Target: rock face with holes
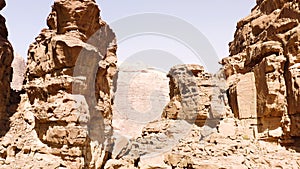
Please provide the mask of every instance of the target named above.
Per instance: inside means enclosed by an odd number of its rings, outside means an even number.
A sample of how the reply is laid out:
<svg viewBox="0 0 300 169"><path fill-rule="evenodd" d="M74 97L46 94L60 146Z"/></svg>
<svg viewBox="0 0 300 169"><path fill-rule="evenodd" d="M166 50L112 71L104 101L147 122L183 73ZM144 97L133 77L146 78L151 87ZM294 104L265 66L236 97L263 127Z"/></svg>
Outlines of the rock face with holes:
<svg viewBox="0 0 300 169"><path fill-rule="evenodd" d="M221 73L215 76L204 71L203 67L199 65L177 65L170 69L168 76L170 79L169 85L170 87L170 91L169 95L171 100L165 108L162 117L168 119L182 119L186 120L191 123L194 123L200 126L203 126L207 120L218 119L225 117L228 109L226 109L228 105L227 99L225 91L226 87L225 83L224 78L221 77Z"/></svg>
<svg viewBox="0 0 300 169"><path fill-rule="evenodd" d="M11 90L10 83L12 79L12 71L11 64L14 57L13 53L13 49L10 43L7 38L8 37L8 33L5 22L6 22L5 18L1 15L0 16L0 84L1 82L0 89L0 129L1 127L0 136L2 136L6 132L9 126L8 120L10 115L8 110ZM4 0L0 0L0 11L4 8L6 4Z"/></svg>
<svg viewBox="0 0 300 169"><path fill-rule="evenodd" d="M69 1L63 0L57 0L52 7L52 11L47 20L49 29L43 29L34 43L30 45L24 85L23 89L25 94L21 95L21 101L17 111L11 118L11 127L0 143L0 168L101 168L109 156L112 131L111 125L113 88L112 79L116 71L116 44L115 35L106 23L99 17L100 11L94 0L73 0ZM6 40L3 49L3 60L8 67L12 60L12 52L9 44ZM11 80L6 76L5 84ZM5 31L1 31L5 39ZM8 69L2 69L8 73Z"/></svg>
<svg viewBox="0 0 300 169"><path fill-rule="evenodd" d="M232 109L236 117L248 124L254 125L254 130L259 138L274 139L280 138L290 143L295 138L300 137L299 126L300 113L299 109L300 101L299 87L300 63L299 57L300 49L299 43L300 37L300 24L299 26L300 16L299 1L293 0L257 0L257 6L252 10L252 14L238 22L234 40L230 44L230 57L223 59L222 62L230 87L229 96Z"/></svg>

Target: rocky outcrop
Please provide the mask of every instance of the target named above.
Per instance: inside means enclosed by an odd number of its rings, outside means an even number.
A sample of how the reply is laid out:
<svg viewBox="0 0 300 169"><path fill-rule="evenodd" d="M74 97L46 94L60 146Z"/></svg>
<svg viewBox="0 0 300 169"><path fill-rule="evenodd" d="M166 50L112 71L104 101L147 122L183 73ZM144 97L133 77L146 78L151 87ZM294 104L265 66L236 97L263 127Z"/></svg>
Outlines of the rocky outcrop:
<svg viewBox="0 0 300 169"><path fill-rule="evenodd" d="M119 168L165 168L169 169L174 168L299 168L300 155L293 149L288 150L275 142L267 142L257 139L249 121L240 120L234 117L232 112L226 108L226 96L225 94L226 86L220 85L224 79L219 78L219 86L213 80L213 76L203 76L208 75L201 66L195 65L179 65L172 68L170 72L181 72L180 75L174 76L170 76L170 96L177 95L177 98L185 98L185 102L178 99L176 108L172 108L175 99L172 99L166 108L161 119L148 123L144 128L141 135L136 138L128 140L121 140L115 143L119 147L118 151L114 151L112 158L106 164L104 168L108 169ZM205 111L202 110L198 111L192 110L184 112L181 107L191 104L188 99L193 100L194 97L202 98L199 103L196 102L198 106L203 104L202 100L207 99L206 105L210 107L207 111L206 122L200 125L195 118L194 123L192 123L188 115L197 116ZM250 82L254 76L251 73L239 81L240 85L236 90L247 91L256 91ZM244 102L247 106L238 110L238 111L251 113L237 114L242 119L251 115L252 104ZM251 101L254 94L248 93L248 98L245 93L237 98L243 97ZM219 119L211 117L215 114L214 110L224 110L217 113L222 114ZM223 105L221 109L216 107L221 99ZM196 87L200 91L193 93L192 89ZM212 92L212 89L218 89L219 92ZM214 124L209 121L218 119ZM222 72L214 76L221 77ZM191 82L198 83L190 86L186 84L192 84ZM205 93L205 89L211 92L210 94ZM213 95L216 95L218 99L213 99ZM199 85L201 84L211 84L209 85ZM182 90L187 88L188 91ZM194 70L189 72L186 70Z"/></svg>
<svg viewBox="0 0 300 169"><path fill-rule="evenodd" d="M170 102L166 107L162 116L164 119L150 123L144 128L142 136L138 138L133 142L127 155L131 156L134 162L140 166L143 162L142 156L166 147L173 144L169 140L176 140L178 132L182 134L178 144L174 145L171 151L166 151L164 161L166 168L283 168L299 168L299 144L298 125L297 118L299 114L296 107L298 98L297 71L297 59L299 51L298 37L299 23L298 17L299 1L281 1L264 0L257 1L258 5L252 10L252 14L238 23L234 41L230 43L231 56L222 60L223 68L217 76L226 75L228 90L226 87L216 90L223 92L227 90L229 102L232 111L216 111L222 112L218 122L214 126L202 124L208 121L210 117L215 115L213 103L219 99L213 99L211 90L215 87L212 76L205 73L200 66L183 65L172 68L169 74L170 80ZM181 125L181 130L176 130L173 125L180 126L180 122L191 122L193 118L196 124L184 129L188 124ZM276 142L287 144L293 148L288 150ZM132 164L128 159L126 163L126 154L121 158L125 164ZM223 96L226 104L226 95L216 94L221 101ZM148 147L147 152L142 148ZM209 108L205 112L204 107ZM141 155L136 157L135 153ZM266 140L275 142L265 142ZM184 110L185 105L188 109Z"/></svg>
<svg viewBox="0 0 300 169"><path fill-rule="evenodd" d="M10 83L12 79L12 71L11 64L13 60L14 56L13 53L13 49L10 43L7 38L8 38L8 33L5 22L6 22L5 18L1 15L0 16L0 84L1 82L0 89L0 126L1 130L0 132L0 136L2 136L7 132L9 125L9 116L10 118L9 107L10 96L11 90ZM0 0L0 11L4 8L6 4L4 0Z"/></svg>
<svg viewBox="0 0 300 169"><path fill-rule="evenodd" d="M165 164L164 160L164 155L169 152L172 152L172 148L177 147L177 144L182 142L182 140L188 136L190 137L189 132L193 127L202 127L206 129L201 132L202 138L195 136L195 139L204 139L212 133L216 132L216 128L220 120L231 114L228 104L225 89L225 80L222 76L222 73L213 76L210 74L205 72L203 67L198 65L179 65L172 67L168 75L170 79L169 83L170 87L170 101L166 107L160 119L149 122L143 129L141 135L135 138L129 140L118 138L116 144L118 144L114 150L112 156L113 157L105 166L105 168L123 167L126 168L170 168L172 165Z"/></svg>
<svg viewBox="0 0 300 169"><path fill-rule="evenodd" d="M208 116L210 108L210 100L209 95L210 97L212 91L206 89L204 92L205 87L211 87L212 85L211 78L212 80L212 75L204 72L204 68L198 65L180 65L172 67L168 75L170 79L169 85L170 87L170 103L166 106L162 116L163 118L172 119L183 119L187 120L191 122L198 121L196 122L203 125Z"/></svg>
<svg viewBox="0 0 300 169"><path fill-rule="evenodd" d="M233 114L235 118L230 115L224 116L224 119L220 120L214 132L206 136L206 126L201 127L197 125L193 126L191 132L181 140L169 153L165 154L165 163L174 168L294 168L299 168L299 133L299 123L298 119L299 115L297 105L299 105L298 94L298 77L299 37L299 1L287 0L274 1L272 0L259 0L251 15L245 18L238 23L234 41L230 43L230 57L224 58L221 62L224 66L221 71L225 74L229 89L227 89L229 103ZM181 106L179 99L180 95L176 95L168 106L173 113L169 113L169 117L176 119L175 115L180 112ZM289 146L289 150L277 143L279 142ZM162 130L157 129L156 133L162 133ZM200 95L206 92L196 92ZM165 111L164 115L168 115L168 111Z"/></svg>
<svg viewBox="0 0 300 169"><path fill-rule="evenodd" d="M4 18L0 16L0 44L1 70L0 118L3 129L0 141L0 168L103 168L107 169L122 168L265 168L300 168L299 141L299 70L299 2L295 0L257 0L257 6L252 10L252 14L238 23L234 41L230 43L230 57L222 59L223 69L215 75L205 72L203 67L198 65L179 65L172 67L168 75L170 88L170 101L161 113L162 105L166 98L166 77L162 77L162 73L152 69L135 69L130 65L125 69L121 67L118 74L116 68L116 46L115 34L99 16L100 11L94 0L56 0L47 19L48 29L43 29L28 50L28 62L22 88L14 88L20 91L11 90L10 85L12 70L10 66L13 59L12 47L7 40L7 32ZM0 0L0 10L5 6L5 2ZM289 145L289 150L277 142ZM142 128L140 136L137 129ZM113 97L116 104L113 108Z"/></svg>
<svg viewBox="0 0 300 169"><path fill-rule="evenodd" d="M165 158L163 162L156 162L156 164L165 165L161 168L277 168L298 168L300 156L296 147L298 143L294 143L293 149L288 150L275 142L270 143L260 140L261 133L258 132L253 124L257 124L257 107L259 103L256 102L258 92L258 88L255 83L255 72L241 73L228 75L229 69L223 69L215 75L211 75L205 72L202 66L194 65L180 65L172 68L168 76L170 77L170 103L166 106L162 116L165 120L154 122L145 127L141 142L148 145L148 151L157 151L172 145L172 149L167 150L158 155L160 159ZM195 123L189 126L185 121L191 122L188 117L193 117ZM224 85L224 79L222 78L224 74L227 75L227 85ZM151 159L146 161L154 168L156 167ZM230 102L231 110L227 108L227 97ZM269 131L270 134L277 134L278 130ZM267 119L270 125L275 125L271 119ZM170 140L174 141L178 138L178 143L172 143ZM137 146L132 147L142 147L141 144L132 144ZM188 105L188 109L184 110L183 107ZM141 154L146 154L144 149ZM229 98L225 93L226 89L227 91ZM204 118L199 120L199 116ZM143 160L138 164L143 164ZM179 130L176 130L175 124Z"/></svg>
<svg viewBox="0 0 300 169"><path fill-rule="evenodd" d="M178 65L173 67L172 67L168 75L170 79L169 85L170 87L170 91L169 95L171 100L165 108L163 113L162 118L178 120L183 119L190 123L194 123L202 127L206 122L223 118L230 112L228 108L228 102L225 91L226 89L225 80L222 76L222 72L214 76L204 71L203 67L199 65Z"/></svg>
<svg viewBox="0 0 300 169"><path fill-rule="evenodd" d="M157 155L160 159L164 158L163 162L156 161L156 164L164 165L164 168L267 168L281 167L296 168L300 166L297 162L300 157L295 151L288 151L279 145L264 142L257 140L249 123L234 118L233 112L237 114L240 119L247 118L252 118L254 103L250 102L255 95L256 88L249 82L254 78L253 74L245 75L245 77L239 81L239 85L234 88L236 92L235 99L245 100L240 104L244 106L232 111L228 108L226 92L227 88L223 75L223 69L217 75L211 75L205 72L203 67L196 65L179 65L172 68L168 76L170 77L170 95L171 101L166 107L162 116L164 120L153 122L144 128L142 137L137 140L147 145L148 152L140 149L139 153L144 155L150 152L161 150L161 154ZM155 166L151 158L146 160L146 164L152 164L150 168ZM194 117L194 124L183 123L185 121L191 123L190 117ZM139 144L134 143L131 147L144 147ZM184 105L191 109L183 110ZM143 158L141 158L140 165L143 164ZM171 144L171 149L164 149L170 146ZM283 159L282 156L289 157ZM243 112L244 114L238 113Z"/></svg>
<svg viewBox="0 0 300 169"><path fill-rule="evenodd" d="M17 111L11 118L11 128L0 143L0 168L100 168L109 157L109 151L111 151L111 140L112 130L111 126L113 85L112 79L116 71L116 44L115 35L106 23L99 18L100 11L94 0L87 0L83 1L75 0L68 1L64 0L57 0L52 7L52 11L47 20L49 28L43 29L34 43L30 45L24 85L25 94L21 95L21 101ZM6 57L7 66L13 59Z"/></svg>
<svg viewBox="0 0 300 169"><path fill-rule="evenodd" d="M230 104L236 117L248 124L251 125L258 138L281 140L292 141L296 139L296 137L300 137L299 128L299 118L300 114L299 109L299 62L299 33L300 27L299 23L300 19L299 1L293 0L282 0L278 1L270 0L259 0L256 7L252 11L251 15L238 22L234 41L230 43L230 57L223 59L222 62L230 87L229 95L230 99ZM294 139L289 139L294 136Z"/></svg>

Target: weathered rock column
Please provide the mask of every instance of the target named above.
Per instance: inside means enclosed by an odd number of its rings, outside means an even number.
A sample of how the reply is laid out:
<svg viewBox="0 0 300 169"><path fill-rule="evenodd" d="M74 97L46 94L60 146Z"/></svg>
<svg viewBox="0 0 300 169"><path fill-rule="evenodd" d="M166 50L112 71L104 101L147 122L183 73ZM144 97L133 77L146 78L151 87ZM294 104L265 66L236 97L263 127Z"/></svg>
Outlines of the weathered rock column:
<svg viewBox="0 0 300 169"><path fill-rule="evenodd" d="M94 0L56 0L47 19L48 29L43 29L34 43L30 45L28 52L28 60L25 77L24 94L17 112L12 118L12 126L0 147L0 153L4 161L3 166L15 168L23 168L30 164L31 168L56 168L60 167L73 168L101 168L109 157L112 143L111 139L112 131L111 123L112 119L112 96L113 90L112 79L116 71L116 44L115 35L109 27L100 17L100 11Z"/></svg>
<svg viewBox="0 0 300 169"><path fill-rule="evenodd" d="M225 85L224 79L217 77L219 75L213 75L209 73L205 72L204 67L197 65L187 64L189 65L177 65L171 68L168 75L170 79L169 85L170 87L170 100L171 100L165 108L161 118L177 120L176 119L186 120L190 123L194 123L200 126L207 124L215 125L218 123L212 122L225 117L226 117L227 111L227 98L224 93ZM221 75L222 73L218 74Z"/></svg>

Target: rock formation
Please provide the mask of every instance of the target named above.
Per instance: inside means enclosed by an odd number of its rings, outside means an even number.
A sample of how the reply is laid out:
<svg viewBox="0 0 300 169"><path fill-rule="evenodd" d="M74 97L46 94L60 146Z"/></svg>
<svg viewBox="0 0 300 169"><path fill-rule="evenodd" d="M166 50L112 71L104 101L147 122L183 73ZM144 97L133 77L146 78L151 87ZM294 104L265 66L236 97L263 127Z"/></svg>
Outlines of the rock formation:
<svg viewBox="0 0 300 169"><path fill-rule="evenodd" d="M10 114L8 109L9 109L10 96L11 90L10 83L12 79L12 71L11 64L14 57L13 53L13 49L10 43L7 38L8 37L8 33L5 22L6 22L5 18L1 15L0 16L0 84L1 82L0 89L0 126L1 130L0 132L0 136L2 136L7 132L9 125L9 118ZM0 0L0 11L4 8L6 4L4 0Z"/></svg>
<svg viewBox="0 0 300 169"><path fill-rule="evenodd" d="M57 0L52 7L52 11L47 20L49 28L43 30L28 50L28 61L26 69L25 82L23 87L25 94L21 95L21 100L18 109L11 118L11 126L9 131L2 139L0 146L0 168L101 168L109 156L111 149L111 140L112 130L111 126L113 85L112 79L116 71L116 44L115 35L106 23L99 16L100 11L94 0L87 0L83 1L75 0L68 1L64 0ZM6 66L10 66L12 59L12 53L10 45L4 40L3 53L6 52L2 59ZM6 78L2 87L9 87L2 90L9 90L10 76L3 76ZM3 40L7 35L6 31L2 31ZM3 68L2 70L10 73L9 68ZM5 95L10 92L0 92Z"/></svg>
<svg viewBox="0 0 300 169"><path fill-rule="evenodd" d="M201 132L203 138L205 138L214 132L216 132L215 128L220 120L226 117L230 112L228 108L228 104L225 89L225 79L219 74L214 76L204 71L204 67L197 65L178 65L173 67L172 67L168 75L170 87L170 101L165 108L161 119L156 120L149 123L145 126L140 136L133 139L129 140L127 144L123 144L123 149L114 153L111 160L106 164L105 168L113 168L119 165L124 167L131 168L141 167L150 168L167 168L173 165L166 165L163 160L164 156L167 152L172 152L172 148L177 147L177 144L181 142L181 140L187 137L191 137L189 134L192 129L196 127L204 126L205 130ZM202 138L198 135L191 138L198 140ZM174 152L181 154L180 150L179 152Z"/></svg>
<svg viewBox="0 0 300 169"><path fill-rule="evenodd" d="M219 76L223 74L219 74L214 77L212 74L205 72L203 67L198 65L179 65L172 67L168 75L170 79L169 86L170 84L170 103L166 106L162 115L163 118L172 119L182 119L186 120L191 123L194 123L202 127L208 120L215 120L223 118L226 116L228 103L225 91L226 90L225 79Z"/></svg>
<svg viewBox="0 0 300 169"><path fill-rule="evenodd" d="M26 65L25 61L23 57L17 54L16 53L12 63L13 73L11 85L11 87L13 90L20 91L22 88L23 83L26 69Z"/></svg>
<svg viewBox="0 0 300 169"><path fill-rule="evenodd" d="M149 123L143 130L141 136L131 140L125 145L118 145L124 147L118 154L114 154L110 160L105 165L105 169L122 168L146 168L150 169L155 168L165 168L169 169L174 168L274 168L278 167L295 168L300 168L300 154L292 149L288 150L275 142L267 142L257 139L250 125L241 120L234 118L233 113L227 109L226 98L225 92L226 88L222 84L222 78L219 78L219 87L213 80L213 76L205 72L201 66L193 65L179 65L174 67L169 71L170 83L170 95L172 99L166 107L161 119ZM198 100L207 100L203 102L196 103L192 110L188 111L181 108L187 105L191 105L194 97L202 98ZM196 118L193 121L188 117L198 117L200 113L204 118L198 122ZM210 110L200 109L202 105L207 106ZM218 118L212 118L213 115L223 115ZM222 71L216 76L222 76ZM194 94L192 89L198 90ZM202 124L204 119L206 119L206 123ZM214 88L219 90L212 92ZM190 86L191 82L196 83ZM213 99L215 94L217 99ZM210 122L212 119L214 123ZM186 70L192 70L191 72Z"/></svg>
<svg viewBox="0 0 300 169"><path fill-rule="evenodd" d="M145 127L141 136L132 141L124 150L119 158L110 160L105 167L110 168L120 167L127 168L262 168L300 168L299 139L298 84L299 29L299 1L295 0L258 0L257 5L252 11L251 15L240 21L237 25L234 41L230 43L230 56L222 60L223 68L216 76L221 78L224 73L228 88L214 86L212 75L206 74L201 66L191 65L182 65L173 67L169 73L170 81L170 101L164 110L161 120L151 122ZM162 165L155 165L152 160L148 160L142 157L160 150L161 154L156 154L160 159L165 158ZM203 121L207 121L219 113L219 122L212 126L203 124ZM214 102L220 102L224 96L225 110L217 106L214 112ZM167 146L174 144L173 150L163 151ZM170 142L177 139L181 132L181 137L176 144ZM189 124L183 123L192 121L196 123L186 128ZM226 109L227 98L229 103L231 110ZM213 98L211 93L216 94L218 99ZM211 90L216 87L218 89L216 93ZM223 94L227 90L227 96Z"/></svg>
<svg viewBox="0 0 300 169"><path fill-rule="evenodd" d="M221 61L223 67L220 72L214 75L205 72L203 67L198 65L179 65L172 67L168 75L170 88L169 94L170 100L162 111L145 106L150 101L151 106L155 106L165 101L165 87L165 77L151 69L143 69L138 71L132 67L121 68L117 74L116 64L117 60L116 55L117 46L114 32L109 27L100 17L100 11L94 0L56 0L47 19L48 28L43 30L29 47L25 78L22 88L11 89L13 50L7 39L7 32L4 18L0 15L0 80L1 84L0 101L0 126L2 130L0 140L0 168L103 168L107 169L124 168L168 168L300 168L300 138L299 83L300 57L299 36L300 0L257 0L257 5L252 11L251 15L238 22L234 40L230 44L230 56ZM128 126L132 124L127 120L144 121L142 125ZM136 131L125 131L143 126L140 136ZM0 0L0 11L5 5L5 1ZM134 94L137 93L151 96L142 98ZM158 87L160 93L150 93ZM159 83L151 80L161 78ZM123 135L136 136L130 139ZM117 105L113 107L113 97Z"/></svg>
<svg viewBox="0 0 300 169"><path fill-rule="evenodd" d="M234 41L230 43L230 57L223 59L222 62L230 87L229 95L231 107L236 117L243 121L247 125L252 127L258 138L270 140L279 140L287 144L292 143L300 137L299 128L299 119L300 115L299 108L299 69L299 41L300 27L299 23L300 19L299 1L295 0L282 0L278 1L270 0L257 0L257 5L252 11L251 15L238 22L236 31Z"/></svg>

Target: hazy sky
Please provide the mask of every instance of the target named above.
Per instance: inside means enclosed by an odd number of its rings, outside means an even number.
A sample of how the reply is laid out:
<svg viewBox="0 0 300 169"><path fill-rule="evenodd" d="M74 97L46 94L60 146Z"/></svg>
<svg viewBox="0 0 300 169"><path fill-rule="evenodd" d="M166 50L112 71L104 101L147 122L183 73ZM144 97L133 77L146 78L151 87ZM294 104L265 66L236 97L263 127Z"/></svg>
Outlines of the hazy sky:
<svg viewBox="0 0 300 169"><path fill-rule="evenodd" d="M128 0L124 1L116 0L96 0L101 9L101 16L107 23L111 23L127 16L143 13L157 13L171 15L180 18L193 25L206 36L214 48L219 58L222 58L228 55L228 43L232 41L237 21L250 14L251 9L255 6L255 0L191 0L187 1L179 0L153 0L149 1L145 0ZM1 13L6 19L9 32L9 39L13 45L15 52L20 54L25 57L29 45L39 33L41 29L46 27L46 19L50 11L54 0L28 0L24 1L16 0L7 0L7 5ZM154 49L161 47L164 50L170 52L168 48L178 48L176 47L167 46L166 44L173 43L170 39L161 37L147 36L141 37L137 37L122 43L120 45L118 54L120 58L136 53L134 48L148 50L149 48ZM179 55L187 55L188 52L179 52ZM192 63L193 59L186 59ZM182 51L186 50L181 47Z"/></svg>

